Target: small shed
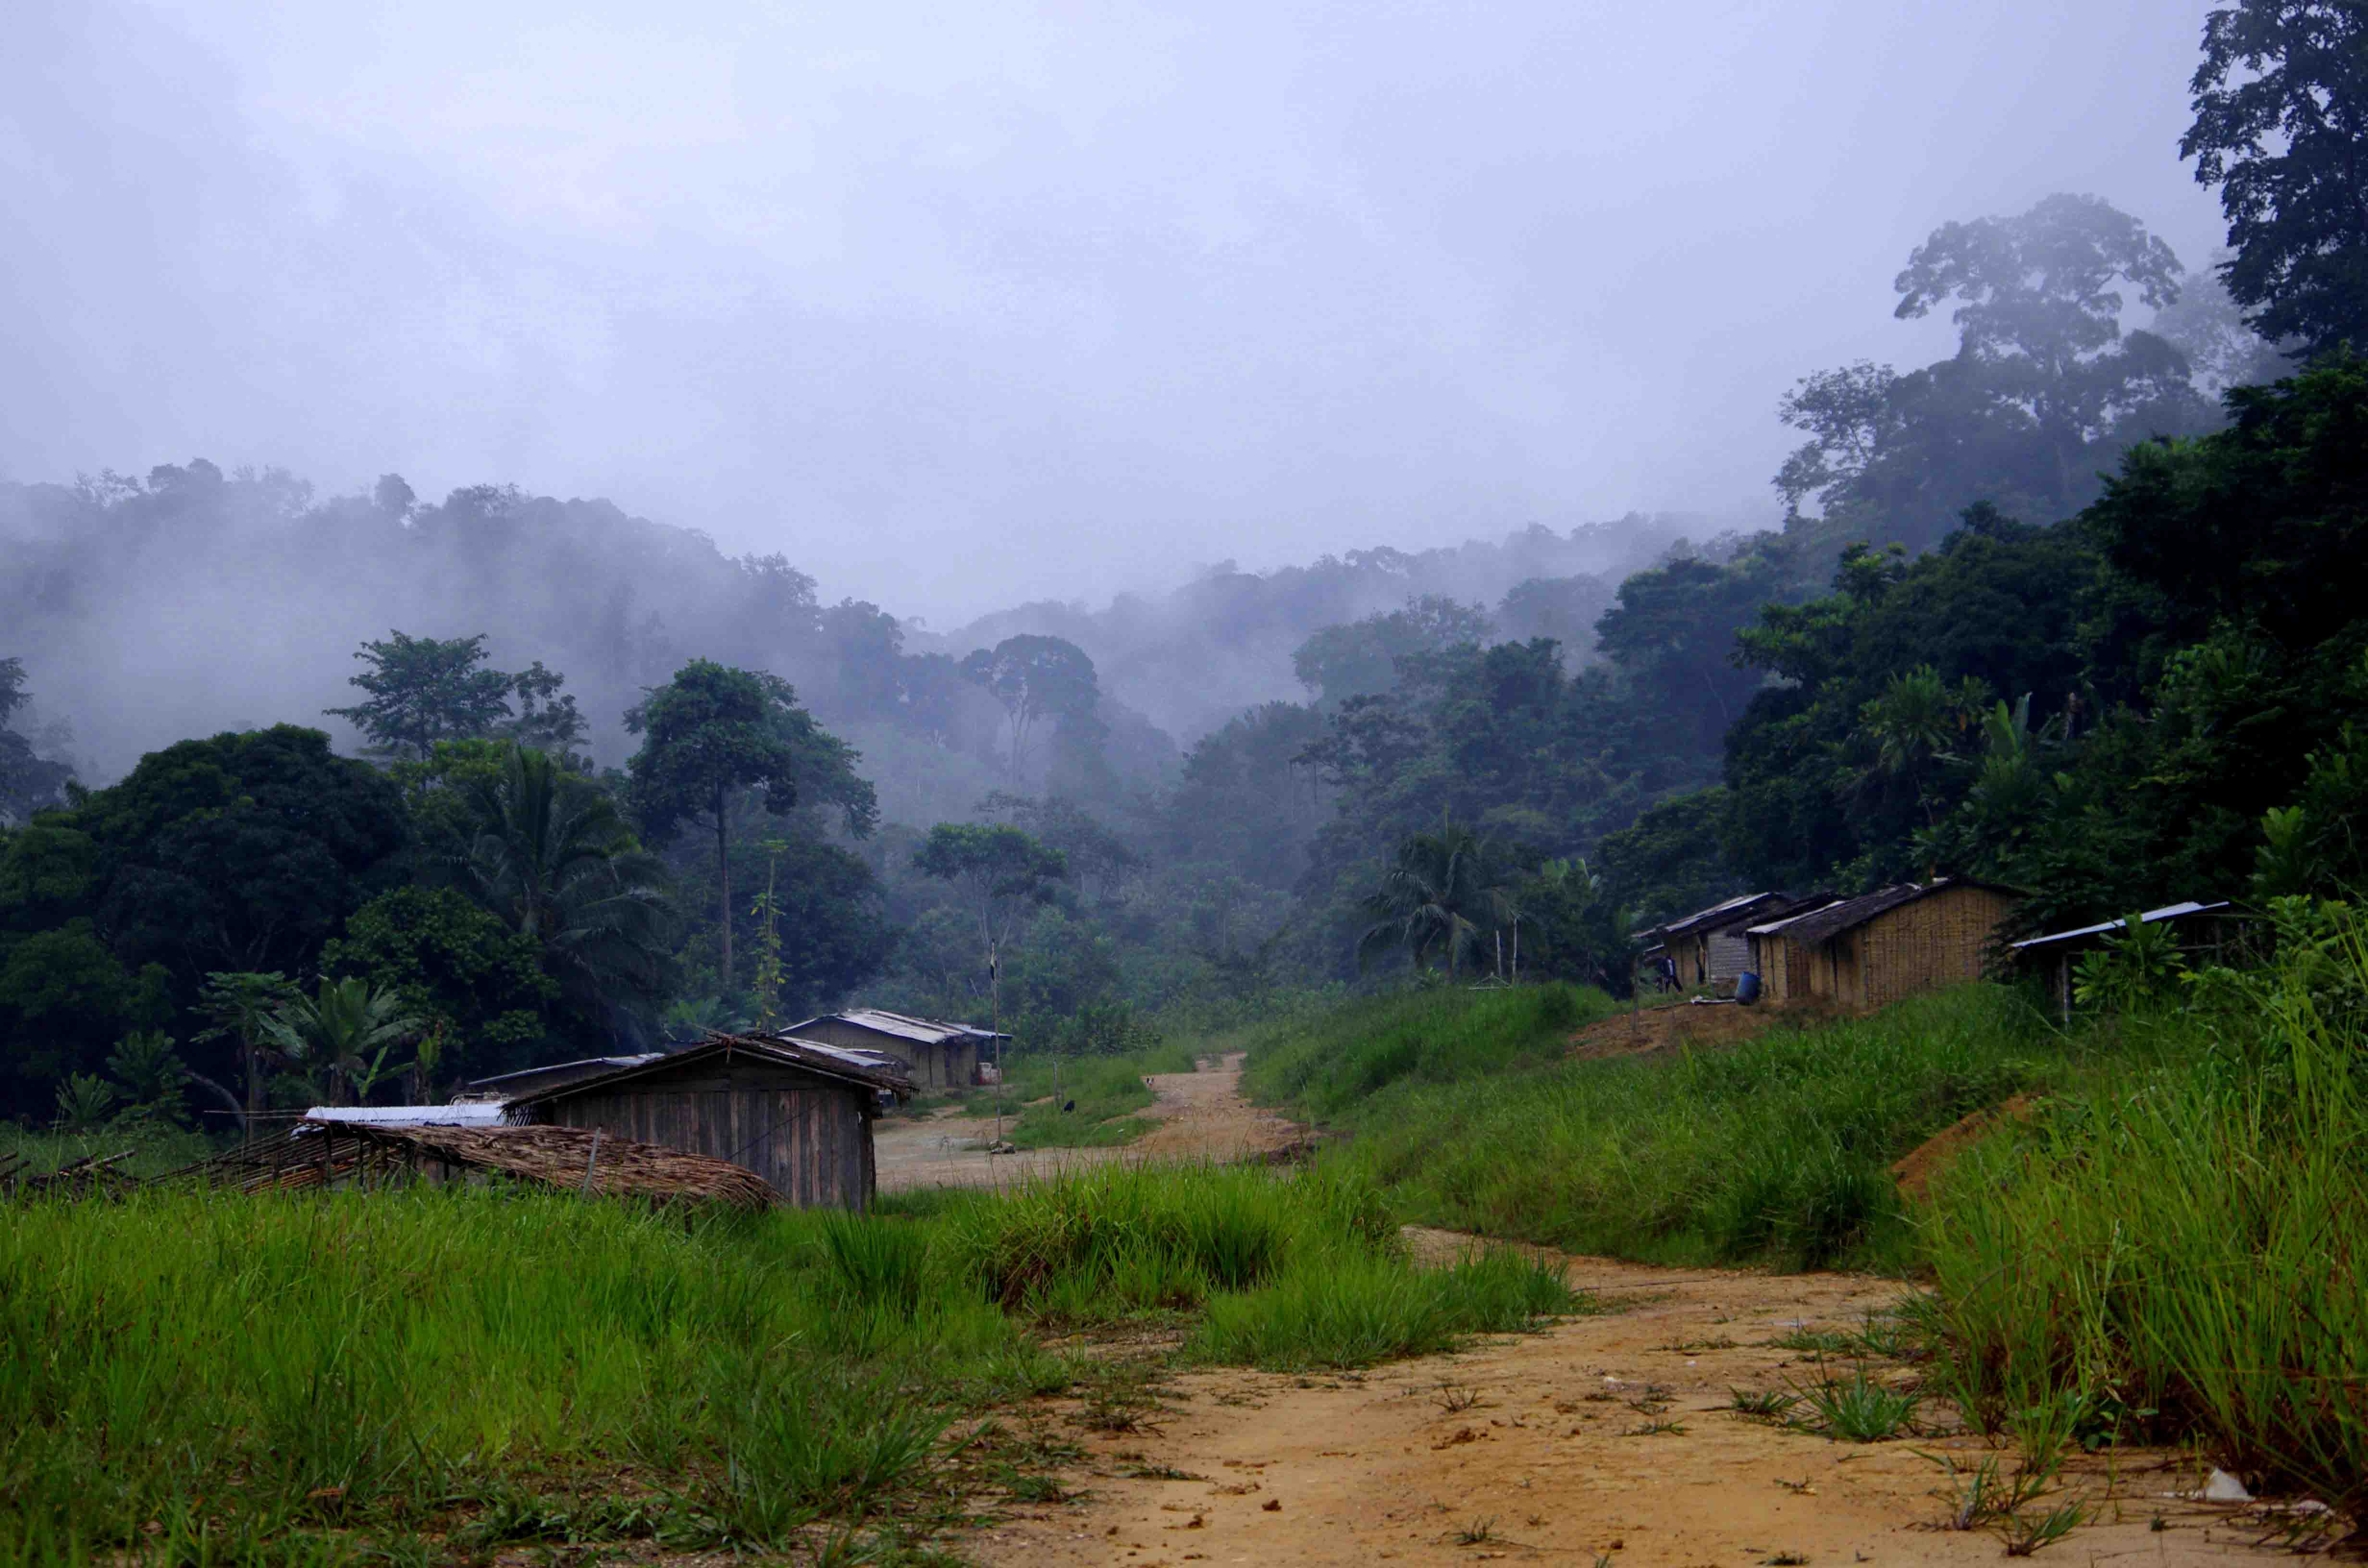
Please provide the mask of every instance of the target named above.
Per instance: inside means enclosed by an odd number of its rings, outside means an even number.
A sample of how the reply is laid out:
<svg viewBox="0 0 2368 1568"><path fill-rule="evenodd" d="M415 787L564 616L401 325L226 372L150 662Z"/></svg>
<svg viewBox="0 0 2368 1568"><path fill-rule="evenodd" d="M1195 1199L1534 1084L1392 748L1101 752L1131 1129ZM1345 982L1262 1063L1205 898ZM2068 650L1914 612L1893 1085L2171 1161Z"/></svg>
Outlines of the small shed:
<svg viewBox="0 0 2368 1568"><path fill-rule="evenodd" d="M2209 903L2185 901L2141 912L2137 917L2141 925L2165 924L2172 932L2175 946L2184 954L2220 962L2243 947L2257 918L2252 912L2226 900ZM2126 917L2017 941L2010 948L2018 960L2032 966L2044 966L2064 1017L2069 1019L2072 997L2072 971L2079 956L2100 947L2129 925Z"/></svg>
<svg viewBox="0 0 2368 1568"><path fill-rule="evenodd" d="M785 1031L799 1039L851 1050L882 1052L902 1062L911 1081L921 1089L941 1091L966 1088L987 1081L981 1069L991 1064L997 1040L1008 1042L1010 1036L969 1024L916 1017L872 1008L860 1008L813 1017Z"/></svg>
<svg viewBox="0 0 2368 1568"><path fill-rule="evenodd" d="M904 1074L827 1044L786 1037L716 1036L682 1051L509 1101L505 1118L510 1123L597 1129L606 1135L723 1160L754 1172L792 1205L867 1209L877 1187L871 1124L882 1100L910 1097L915 1086Z"/></svg>
<svg viewBox="0 0 2368 1568"><path fill-rule="evenodd" d="M1657 927L1647 936L1657 942L1659 951L1648 947L1646 956L1655 960L1665 955L1673 961L1680 986L1730 986L1753 964L1747 929L1753 925L1801 908L1807 900L1781 891L1739 895Z"/></svg>
<svg viewBox="0 0 2368 1568"><path fill-rule="evenodd" d="M2016 890L1967 879L1943 879L1926 883L1902 883L1850 899L1837 900L1787 919L1764 924L1749 932L1765 994L1771 1002L1816 996L1854 1006L1874 1006L1980 978L1998 933L2021 895Z"/></svg>

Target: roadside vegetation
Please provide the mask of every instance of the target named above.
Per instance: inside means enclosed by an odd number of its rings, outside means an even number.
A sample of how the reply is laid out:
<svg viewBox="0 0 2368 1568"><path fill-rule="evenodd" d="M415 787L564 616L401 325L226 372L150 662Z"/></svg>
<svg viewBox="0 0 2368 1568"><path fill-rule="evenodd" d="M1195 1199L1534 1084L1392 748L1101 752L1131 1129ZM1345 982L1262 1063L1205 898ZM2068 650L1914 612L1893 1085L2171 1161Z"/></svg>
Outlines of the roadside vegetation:
<svg viewBox="0 0 2368 1568"><path fill-rule="evenodd" d="M1052 1395L1130 1419L1159 1368L1051 1353L1039 1336L1144 1319L1173 1330L1184 1359L1278 1366L1355 1366L1580 1309L1558 1280L1522 1263L1480 1256L1448 1277L1417 1275L1377 1193L1347 1174L1191 1169L1101 1172L994 1197L947 1194L887 1202L880 1215L693 1216L498 1188L243 1198L144 1190L120 1203L31 1202L0 1230L0 1559L27 1563L84 1562L123 1554L188 1562L446 1560L517 1545L641 1540L678 1551L820 1551L832 1540L900 1551L994 1506L1041 1457L1024 1428Z"/></svg>
<svg viewBox="0 0 2368 1568"><path fill-rule="evenodd" d="M2061 1080L2088 1049L2057 1034L2014 993L1984 986L1908 1003L1872 1019L1807 1028L1781 1026L1730 1049L1612 1061L1571 1061L1572 1031L1614 1009L1600 993L1548 986L1490 992L1439 990L1367 1003L1322 1019L1287 1024L1253 1041L1246 1081L1252 1094L1352 1135L1344 1160L1425 1222L1580 1251L1682 1264L1766 1262L1786 1267L1903 1267L1914 1258L1914 1233L1885 1167L1901 1154L1964 1115L2034 1085Z"/></svg>
<svg viewBox="0 0 2368 1568"><path fill-rule="evenodd" d="M2368 1343L2368 1296L2358 1288L2368 1236L2368 921L2347 905L2273 900L2277 959L2258 971L2184 970L2141 938L2084 966L2085 1014L2065 1030L2020 991L1988 983L1896 1006L1866 1019L1771 1029L1736 1045L1606 1061L1569 1061L1560 1048L1574 1005L1549 993L1417 993L1271 1029L1250 1041L1253 1090L1351 1134L1336 1169L1384 1193L1408 1217L1486 1234L1662 1263L1868 1267L1913 1274L1935 1287L1890 1338L1930 1356L1928 1384L1977 1430L2013 1440L2031 1475L2051 1474L2059 1450L2138 1440L2192 1443L2257 1487L2310 1496L2353 1518L2368 1502L2368 1428L2359 1393L2360 1346ZM1941 1171L1925 1203L1905 1201L1888 1167L1939 1131L2028 1091L2028 1118L2008 1118Z"/></svg>

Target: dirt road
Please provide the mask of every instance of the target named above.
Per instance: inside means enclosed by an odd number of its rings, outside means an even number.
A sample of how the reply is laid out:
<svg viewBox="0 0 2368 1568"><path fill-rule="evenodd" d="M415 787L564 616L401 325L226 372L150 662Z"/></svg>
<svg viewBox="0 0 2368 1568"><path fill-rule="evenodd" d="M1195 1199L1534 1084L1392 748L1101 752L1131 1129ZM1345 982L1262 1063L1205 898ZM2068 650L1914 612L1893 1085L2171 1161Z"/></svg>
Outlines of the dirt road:
<svg viewBox="0 0 2368 1568"><path fill-rule="evenodd" d="M1624 1568L1718 1564L1993 1563L2005 1552L1998 1533L1941 1529L1943 1471L1916 1451L1952 1453L1968 1470L1987 1451L1976 1438L1952 1432L1948 1405L1927 1400L1918 1436L1869 1445L1841 1442L1737 1416L1733 1392L1816 1385L1827 1369L1815 1355L1772 1343L1810 1330L1855 1331L1900 1298L1902 1284L1866 1277L1665 1269L1573 1257L1567 1278L1616 1311L1468 1350L1349 1374L1302 1377L1221 1369L1174 1377L1162 1410L1130 1432L1110 1434L1064 1409L1055 1417L1087 1456L1064 1480L1081 1494L1068 1504L1020 1507L960 1547L986 1564L1180 1568L1184 1563L1429 1564L1497 1559ZM2192 1460L2160 1452L2125 1452L2067 1466L2064 1487L2039 1508L2082 1498L2091 1517L2045 1551L2063 1564L2125 1559L2160 1568L2286 1555L2262 1544L2265 1518L2169 1494L2196 1491L2202 1478ZM1237 1058L1155 1081L1164 1124L1132 1149L967 1160L947 1167L953 1179L993 1181L1079 1159L1230 1157L1290 1142L1296 1129L1240 1101ZM1418 1256L1441 1263L1472 1242L1445 1232L1408 1231ZM1875 1363L1876 1375L1895 1386L1913 1382L1913 1369Z"/></svg>
<svg viewBox="0 0 2368 1568"><path fill-rule="evenodd" d="M1028 1510L962 1545L987 1564L1373 1563L1443 1563L1491 1560L1640 1565L1995 1563L2004 1553L1999 1535L1941 1529L1942 1471L1913 1450L1952 1451L1968 1467L1985 1451L1976 1439L1938 1433L1878 1444L1849 1444L1739 1418L1730 1392L1817 1381L1814 1359L1769 1343L1805 1327L1852 1330L1896 1298L1901 1286L1868 1278L1666 1270L1574 1258L1569 1278L1628 1309L1464 1352L1348 1374L1307 1378L1223 1370L1178 1377L1157 1425L1117 1437L1074 1429L1089 1457L1072 1480L1081 1502ZM2181 1565L2287 1555L2257 1544L2263 1527L2226 1508L2162 1495L2199 1485L2193 1463L2153 1451L2071 1465L2055 1503L2086 1496L2095 1517L2045 1551L2055 1562ZM1439 1252L1452 1238L1418 1232L1417 1243Z"/></svg>
<svg viewBox="0 0 2368 1568"><path fill-rule="evenodd" d="M882 1121L875 1125L875 1157L880 1188L883 1193L931 1187L993 1187L1108 1162L1232 1160L1285 1146L1302 1135L1294 1123L1247 1103L1238 1092L1242 1055L1235 1052L1221 1059L1205 1059L1196 1073L1148 1075L1156 1103L1140 1114L1159 1123L1132 1145L1099 1149L1050 1149L997 1156L986 1153L993 1123L947 1111L928 1119Z"/></svg>

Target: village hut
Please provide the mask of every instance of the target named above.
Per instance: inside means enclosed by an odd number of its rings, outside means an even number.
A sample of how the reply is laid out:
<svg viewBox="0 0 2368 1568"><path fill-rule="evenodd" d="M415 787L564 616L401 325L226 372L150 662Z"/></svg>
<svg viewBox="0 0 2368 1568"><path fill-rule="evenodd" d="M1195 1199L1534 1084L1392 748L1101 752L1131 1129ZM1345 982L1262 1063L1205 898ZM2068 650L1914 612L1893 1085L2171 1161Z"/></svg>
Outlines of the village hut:
<svg viewBox="0 0 2368 1568"><path fill-rule="evenodd" d="M1829 897L1808 902L1780 918L1746 928L1750 971L1760 977L1762 1001L1773 1005L1812 994L1809 974L1812 949L1788 942L1782 935L1788 926L1811 915L1844 901Z"/></svg>
<svg viewBox="0 0 2368 1568"><path fill-rule="evenodd" d="M794 1206L866 1209L876 1190L872 1120L882 1103L911 1096L916 1087L905 1074L862 1053L789 1036L719 1036L636 1065L516 1098L505 1109L508 1123L568 1126L726 1161L754 1172Z"/></svg>
<svg viewBox="0 0 2368 1568"><path fill-rule="evenodd" d="M1852 1006L1873 1006L1980 978L1999 930L2021 896L2015 890L1966 879L1940 879L1928 883L1903 883L1852 899L1839 900L1763 930L1755 951L1770 999L1777 999L1775 976L1781 975L1785 1001L1813 995Z"/></svg>
<svg viewBox="0 0 2368 1568"><path fill-rule="evenodd" d="M1665 955L1674 963L1679 986L1732 987L1739 976L1752 966L1747 931L1752 925L1800 908L1804 900L1780 891L1739 895L1656 928L1646 936L1655 945L1645 949L1645 959L1656 964Z"/></svg>
<svg viewBox="0 0 2368 1568"><path fill-rule="evenodd" d="M2142 926L2163 925L2171 934L2173 946L2190 960L2219 963L2246 947L2259 917L2229 901L2212 902L2185 901L2141 912L2137 917ZM2018 941L2009 947L2019 962L2045 973L2066 1022L2070 1020L2073 971L2079 956L2097 949L2129 926L2126 916Z"/></svg>
<svg viewBox="0 0 2368 1568"><path fill-rule="evenodd" d="M996 1042L1008 1043L1010 1036L969 1024L916 1017L873 1008L860 1008L813 1017L784 1031L798 1039L851 1050L882 1052L903 1062L905 1074L923 1091L944 1092L963 1089L990 1081Z"/></svg>

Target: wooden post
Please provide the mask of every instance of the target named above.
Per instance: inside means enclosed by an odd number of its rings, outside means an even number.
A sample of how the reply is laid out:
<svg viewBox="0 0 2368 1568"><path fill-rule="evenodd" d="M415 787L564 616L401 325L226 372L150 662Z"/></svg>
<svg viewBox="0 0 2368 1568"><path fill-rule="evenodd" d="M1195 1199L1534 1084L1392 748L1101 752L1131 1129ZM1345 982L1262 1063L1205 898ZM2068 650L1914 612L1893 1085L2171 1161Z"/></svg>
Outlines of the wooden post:
<svg viewBox="0 0 2368 1568"><path fill-rule="evenodd" d="M594 1127L591 1145L587 1156L586 1167L580 1192L581 1196L589 1196L592 1190L592 1183L601 1133L601 1129Z"/></svg>

